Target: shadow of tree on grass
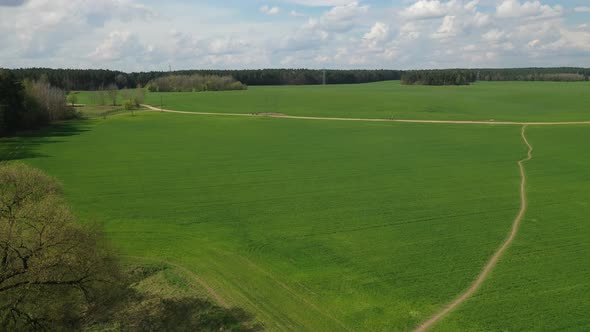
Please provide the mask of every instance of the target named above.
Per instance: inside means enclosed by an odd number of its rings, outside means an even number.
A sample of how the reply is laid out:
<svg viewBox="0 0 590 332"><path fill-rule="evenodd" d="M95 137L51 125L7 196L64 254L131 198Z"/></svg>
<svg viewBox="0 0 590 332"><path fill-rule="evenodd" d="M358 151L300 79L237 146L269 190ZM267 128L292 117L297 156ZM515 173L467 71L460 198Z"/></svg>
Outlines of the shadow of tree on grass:
<svg viewBox="0 0 590 332"><path fill-rule="evenodd" d="M149 291L137 289L137 285L154 275L170 269L164 265L159 264L151 266L135 266L128 273L128 279L123 282L124 286L117 295L107 300L103 305L104 310L96 315L94 321L87 326L92 330L128 331L133 332L154 331L241 331L248 332L261 331L265 328L257 322L254 316L240 308L228 308L222 307L206 299L195 296L189 293L179 296L168 296L160 293L160 290L153 289ZM163 288L168 287L162 283Z"/></svg>
<svg viewBox="0 0 590 332"><path fill-rule="evenodd" d="M16 135L9 137L0 138L0 162L5 161L18 160L42 157L48 157L38 151L41 145L59 143L63 142L64 137L79 135L89 130L90 124L85 121L77 120L75 121L70 121L52 125L42 129L34 131L21 132Z"/></svg>

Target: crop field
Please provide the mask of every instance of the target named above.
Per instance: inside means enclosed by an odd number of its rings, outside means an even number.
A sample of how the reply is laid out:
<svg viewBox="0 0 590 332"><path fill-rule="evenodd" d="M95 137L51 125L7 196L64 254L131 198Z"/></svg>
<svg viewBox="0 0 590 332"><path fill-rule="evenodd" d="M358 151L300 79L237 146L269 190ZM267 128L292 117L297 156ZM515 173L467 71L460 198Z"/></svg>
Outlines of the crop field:
<svg viewBox="0 0 590 332"><path fill-rule="evenodd" d="M519 125L403 123L287 119L283 118L215 116L146 112L58 124L36 135L0 140L0 160L23 160L62 180L68 200L83 220L102 223L113 245L126 256L143 257L185 268L196 275L209 296L224 305L241 307L254 314L268 330L327 331L412 331L468 288L507 236L521 207L519 165L528 152ZM526 164L528 207L517 236L476 293L432 328L437 331L498 331L590 329L590 241L590 171L590 152L585 146L590 140L590 125L528 126L526 134L535 152ZM177 111L228 113L279 113L298 116L501 121L590 121L590 83L507 82L481 83L466 87L401 86L397 81L361 85L256 87L240 92L148 93L146 103ZM80 92L79 103L90 103L89 92Z"/></svg>
<svg viewBox="0 0 590 332"><path fill-rule="evenodd" d="M587 107L590 103L590 82L479 82L470 86L412 86L402 85L397 81L375 83L355 85L301 86L274 86L262 87L254 86L245 91L196 93L151 93L147 95L146 103L160 107L162 102L165 109L193 112L238 113L280 113L298 116L376 118L383 119L411 119L525 121L590 121L590 112ZM90 92L79 93L79 103L91 103Z"/></svg>

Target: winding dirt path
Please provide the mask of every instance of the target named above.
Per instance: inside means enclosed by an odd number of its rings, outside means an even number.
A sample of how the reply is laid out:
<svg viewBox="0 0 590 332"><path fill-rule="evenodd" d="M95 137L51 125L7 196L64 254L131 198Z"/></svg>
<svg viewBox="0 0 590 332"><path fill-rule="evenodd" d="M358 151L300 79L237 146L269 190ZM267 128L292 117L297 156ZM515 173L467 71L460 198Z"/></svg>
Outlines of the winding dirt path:
<svg viewBox="0 0 590 332"><path fill-rule="evenodd" d="M358 118L324 117L295 116L273 113L275 114L265 113L261 114L243 113L226 113L204 112L197 112L179 111L164 109L146 104L142 104L141 106L150 110L167 113L172 113L196 115L232 116L249 117L263 117L308 120L346 121L379 122L408 123L448 124L474 124L497 125L573 125L590 124L590 121L547 122L524 122L502 121L457 120L423 120L401 119Z"/></svg>
<svg viewBox="0 0 590 332"><path fill-rule="evenodd" d="M518 161L521 177L520 194L521 200L519 213L514 220L509 235L486 264L476 279L469 288L459 295L456 299L430 318L421 324L414 332L425 332L447 315L466 301L475 293L479 290L481 286L490 273L498 263L499 260L508 247L512 244L519 230L523 218L527 210L527 199L526 192L527 180L525 167L525 163L533 159L533 148L527 138L526 133L527 126L532 125L589 125L590 121L545 122L528 122L494 121L426 120L377 119L363 118L341 118L298 116L293 116L278 114L250 114L228 113L195 112L177 111L157 108L150 105L141 105L153 111L197 115L233 116L248 117L265 117L310 120L347 121L380 122L409 123L450 124L504 125L517 125L522 126L521 135L523 141L528 149L527 157Z"/></svg>
<svg viewBox="0 0 590 332"><path fill-rule="evenodd" d="M478 277L466 291L461 294L452 302L439 312L423 323L414 332L422 332L426 331L434 325L446 315L458 307L473 295L481 286L489 274L497 264L500 258L505 251L513 242L518 232L522 220L527 210L527 205L526 186L527 182L526 171L524 165L525 162L532 160L533 149L526 136L526 125L523 125L521 133L522 138L528 149L527 157L518 162L521 176L520 195L521 199L520 210L513 223L511 231L508 237L493 255L480 273Z"/></svg>

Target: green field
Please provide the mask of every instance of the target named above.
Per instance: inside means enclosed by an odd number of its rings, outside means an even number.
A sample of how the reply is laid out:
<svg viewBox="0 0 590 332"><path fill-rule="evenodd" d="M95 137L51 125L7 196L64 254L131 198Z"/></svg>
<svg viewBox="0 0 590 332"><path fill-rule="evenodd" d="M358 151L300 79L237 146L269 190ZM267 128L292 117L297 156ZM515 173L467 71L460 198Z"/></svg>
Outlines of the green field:
<svg viewBox="0 0 590 332"><path fill-rule="evenodd" d="M357 85L330 86L320 87L316 86L252 87L247 91L227 93L154 93L148 95L147 103L158 106L163 102L165 108L184 111L193 111L231 113L241 113L274 112L292 115L334 117L388 118L405 119L485 120L526 121L569 121L590 120L590 82L568 83L540 82L482 82L469 86L405 86L396 81Z"/></svg>
<svg viewBox="0 0 590 332"><path fill-rule="evenodd" d="M63 181L68 199L82 219L102 222L113 243L123 254L161 259L186 267L203 278L224 301L252 312L269 330L358 331L407 331L419 325L468 286L506 236L519 209L519 173L517 162L527 154L517 126L412 124L316 121L288 119L203 116L141 112L136 117L128 114L63 124L31 137L4 139L0 147L0 160L23 159ZM531 127L528 136L535 148L534 159L526 165L529 175L529 210L515 242L479 292L434 328L441 331L587 330L590 326L588 298L590 291L589 197L590 191L590 154L584 146L590 139L590 126ZM211 93L162 93L165 109L231 113L277 112L292 115L382 118L542 121L590 121L588 83L479 83L469 87L400 86L397 81L363 85L314 87L252 87L247 91ZM149 94L147 102L158 106L161 94ZM81 93L79 103L84 103L88 93Z"/></svg>
<svg viewBox="0 0 590 332"><path fill-rule="evenodd" d="M183 111L198 112L233 113L267 113L271 112L302 116L379 118L384 119L430 119L453 120L540 121L590 121L590 82L479 82L470 86L411 86L401 85L397 80L359 85L293 86L249 87L248 91L193 93L149 93L145 102L158 107L163 103L164 108ZM90 103L89 92L81 92L79 96L79 103Z"/></svg>

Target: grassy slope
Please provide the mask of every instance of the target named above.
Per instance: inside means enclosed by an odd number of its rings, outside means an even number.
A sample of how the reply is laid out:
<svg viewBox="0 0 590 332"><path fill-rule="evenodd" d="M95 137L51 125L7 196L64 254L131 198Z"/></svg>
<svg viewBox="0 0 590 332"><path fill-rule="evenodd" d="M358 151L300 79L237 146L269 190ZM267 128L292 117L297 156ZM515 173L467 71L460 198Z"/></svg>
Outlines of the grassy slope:
<svg viewBox="0 0 590 332"><path fill-rule="evenodd" d="M247 91L195 93L149 93L146 102L155 105L159 105L162 97L165 108L186 111L199 111L229 113L277 112L292 115L339 117L393 118L406 119L496 120L517 121L561 121L590 120L590 111L587 106L590 102L590 82L566 83L542 82L482 82L469 86L434 87L430 86L404 86L395 81L357 85L317 86L292 86L252 87Z"/></svg>
<svg viewBox="0 0 590 332"><path fill-rule="evenodd" d="M27 146L15 139L9 147L21 146L18 154L64 181L69 200L84 217L103 221L115 244L128 254L161 257L183 265L199 274L227 300L255 313L271 329L322 330L343 329L338 320L350 328L365 330L406 330L418 324L468 284L505 235L518 207L518 173L516 162L524 153L517 127L446 126L369 123L315 122L279 119L195 117L153 113L145 113L135 117L123 115L87 123L89 131L73 131L85 128L70 128L69 135L30 139Z"/></svg>
<svg viewBox="0 0 590 332"><path fill-rule="evenodd" d="M535 148L534 159L527 166L529 177L529 211L523 223L520 234L514 244L478 295L440 325L438 330L443 331L469 327L474 330L513 331L536 330L551 331L564 330L581 331L590 329L590 303L587 298L590 293L590 225L588 217L590 213L590 174L587 167L590 163L590 152L584 145L590 141L590 127L529 128L529 136Z"/></svg>

